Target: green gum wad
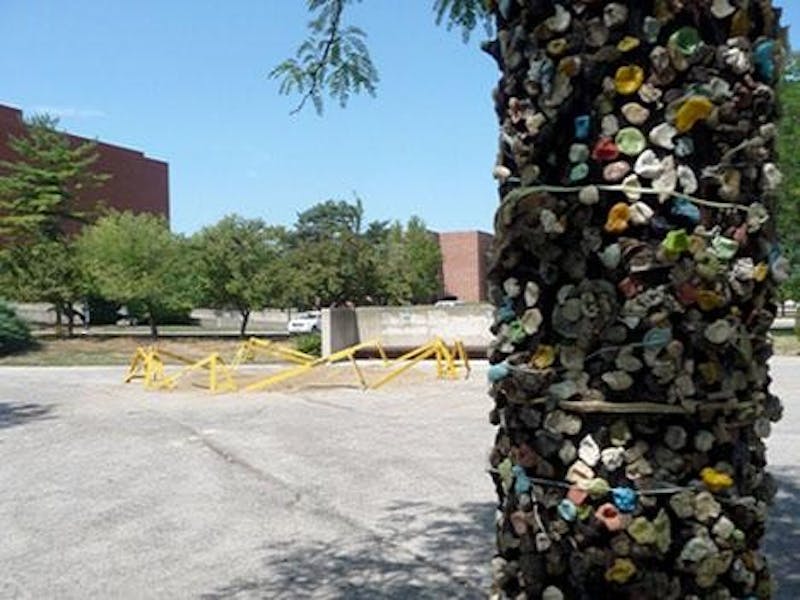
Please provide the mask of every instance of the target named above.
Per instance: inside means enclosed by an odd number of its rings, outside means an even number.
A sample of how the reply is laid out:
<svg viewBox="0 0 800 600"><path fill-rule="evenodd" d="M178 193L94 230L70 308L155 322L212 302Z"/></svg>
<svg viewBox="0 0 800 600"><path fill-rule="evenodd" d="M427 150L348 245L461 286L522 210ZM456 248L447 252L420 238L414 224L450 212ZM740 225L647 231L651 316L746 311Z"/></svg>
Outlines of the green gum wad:
<svg viewBox="0 0 800 600"><path fill-rule="evenodd" d="M667 253L672 256L678 256L689 249L689 237L687 233L684 229L679 229L668 232L662 243L662 246Z"/></svg>
<svg viewBox="0 0 800 600"><path fill-rule="evenodd" d="M709 252L703 252L696 257L696 267L698 275L705 280L713 280L721 273L721 265L717 257Z"/></svg>
<svg viewBox="0 0 800 600"><path fill-rule="evenodd" d="M718 236L712 240L712 246L714 253L719 259L727 261L732 259L736 254L738 252L739 246L738 242L730 238Z"/></svg>
<svg viewBox="0 0 800 600"><path fill-rule="evenodd" d="M679 50L685 56L692 56L699 48L701 40L698 30L692 27L682 27L670 36L669 41L669 46Z"/></svg>
<svg viewBox="0 0 800 600"><path fill-rule="evenodd" d="M521 321L518 319L510 323L508 331L508 338L514 345L524 342L528 335Z"/></svg>
<svg viewBox="0 0 800 600"><path fill-rule="evenodd" d="M656 530L652 522L650 522L646 517L636 517L630 524L627 529L628 534L639 544L642 545L653 544L656 540Z"/></svg>

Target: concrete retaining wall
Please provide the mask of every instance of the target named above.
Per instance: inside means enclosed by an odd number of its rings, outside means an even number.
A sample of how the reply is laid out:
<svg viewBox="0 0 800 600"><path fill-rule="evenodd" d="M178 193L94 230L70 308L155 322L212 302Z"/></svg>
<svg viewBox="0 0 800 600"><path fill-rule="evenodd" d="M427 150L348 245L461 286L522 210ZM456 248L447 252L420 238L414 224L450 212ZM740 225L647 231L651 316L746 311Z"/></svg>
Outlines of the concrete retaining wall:
<svg viewBox="0 0 800 600"><path fill-rule="evenodd" d="M449 342L456 339L461 339L468 348L485 349L492 339L489 329L492 321L492 307L487 304L470 304L450 307L419 306L407 307L360 307L355 309L341 308L323 310L322 327L322 347L325 355L358 343L379 338L386 348L407 348L421 345L438 336Z"/></svg>
<svg viewBox="0 0 800 600"><path fill-rule="evenodd" d="M199 308L191 311L190 317L197 321L202 328L228 330L238 330L240 325L241 317L238 311L234 311ZM263 330L285 331L289 318L287 311L276 309L267 309L265 310L252 312L249 319L248 328ZM293 316L296 311L292 311Z"/></svg>
<svg viewBox="0 0 800 600"><path fill-rule="evenodd" d="M43 326L51 326L55 324L56 320L56 316L51 304L47 303L23 303L9 302L9 305L22 320L32 325Z"/></svg>

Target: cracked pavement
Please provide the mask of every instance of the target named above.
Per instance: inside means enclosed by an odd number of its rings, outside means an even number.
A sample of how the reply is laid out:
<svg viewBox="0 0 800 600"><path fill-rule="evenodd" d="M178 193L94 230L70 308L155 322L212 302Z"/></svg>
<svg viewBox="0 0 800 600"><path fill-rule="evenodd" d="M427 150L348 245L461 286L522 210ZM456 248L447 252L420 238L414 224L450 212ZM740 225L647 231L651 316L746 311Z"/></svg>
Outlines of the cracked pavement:
<svg viewBox="0 0 800 600"><path fill-rule="evenodd" d="M372 392L341 388L212 396L202 391L147 392L137 385L122 385L123 368L0 368L0 598L484 598L489 580L488 565L493 549L494 490L484 468L494 432L486 416L492 404L486 394L485 365L478 364L467 382L403 381ZM783 487L773 517L782 534L770 539L781 589L778 598L800 598L800 578L792 554L800 553L800 528L796 516L800 501L800 472L795 462L800 453L800 414L791 401L800 395L800 359L778 357L774 360L775 390L783 396L787 413L769 440L772 468Z"/></svg>

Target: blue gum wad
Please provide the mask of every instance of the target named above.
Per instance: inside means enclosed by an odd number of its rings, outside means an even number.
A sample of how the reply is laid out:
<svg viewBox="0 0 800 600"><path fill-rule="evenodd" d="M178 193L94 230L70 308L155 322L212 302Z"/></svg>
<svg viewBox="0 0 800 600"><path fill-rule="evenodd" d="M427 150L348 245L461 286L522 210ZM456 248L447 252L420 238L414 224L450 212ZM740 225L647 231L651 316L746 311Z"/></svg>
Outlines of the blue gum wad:
<svg viewBox="0 0 800 600"><path fill-rule="evenodd" d="M499 382L509 376L511 371L509 366L506 362L502 362L497 364L491 365L488 370L488 380L493 383Z"/></svg>
<svg viewBox="0 0 800 600"><path fill-rule="evenodd" d="M674 216L686 218L694 224L700 223L701 215L699 208L687 199L685 198L679 198L672 204L671 211Z"/></svg>
<svg viewBox="0 0 800 600"><path fill-rule="evenodd" d="M591 117L588 115L581 115L576 117L574 121L575 133L575 138L579 140L583 140L588 138L590 133L591 123Z"/></svg>
<svg viewBox="0 0 800 600"><path fill-rule="evenodd" d="M578 515L578 511L576 505L572 501L565 497L558 506L558 512L562 519L568 522L573 522L577 519Z"/></svg>
<svg viewBox="0 0 800 600"><path fill-rule="evenodd" d="M513 472L515 479L514 490L516 494L524 494L530 491L532 484L523 467L516 465L513 468Z"/></svg>
<svg viewBox="0 0 800 600"><path fill-rule="evenodd" d="M638 500L638 495L636 491L627 487L617 487L612 489L612 497L614 504L621 512L628 513L632 512L635 510Z"/></svg>
<svg viewBox="0 0 800 600"><path fill-rule="evenodd" d="M755 45L753 52L753 57L757 73L762 80L768 83L774 82L776 75L775 50L775 40L764 40Z"/></svg>
<svg viewBox="0 0 800 600"><path fill-rule="evenodd" d="M512 321L517 317L513 305L513 300L510 298L505 298L502 304L497 309L495 317L498 323L502 323Z"/></svg>
<svg viewBox="0 0 800 600"><path fill-rule="evenodd" d="M647 348L659 349L667 346L672 340L672 332L671 328L654 328L646 333L643 339L643 345Z"/></svg>

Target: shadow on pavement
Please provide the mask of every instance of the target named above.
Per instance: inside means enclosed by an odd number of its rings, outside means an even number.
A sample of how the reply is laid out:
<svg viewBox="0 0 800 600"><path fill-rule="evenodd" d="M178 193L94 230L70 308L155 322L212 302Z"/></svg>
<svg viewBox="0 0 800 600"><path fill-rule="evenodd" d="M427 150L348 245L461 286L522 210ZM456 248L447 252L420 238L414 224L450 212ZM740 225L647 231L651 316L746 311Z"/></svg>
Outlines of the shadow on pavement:
<svg viewBox="0 0 800 600"><path fill-rule="evenodd" d="M778 585L776 600L797 600L800 596L800 488L797 484L800 479L800 468L789 467L772 469L772 473L778 484L778 492L774 504L770 509L766 541L766 548L774 578Z"/></svg>
<svg viewBox="0 0 800 600"><path fill-rule="evenodd" d="M494 505L487 503L471 503L451 508L422 503L404 503L389 506L387 515L375 528L380 534L344 539L337 543L287 543L265 547L266 556L262 562L262 576L234 581L202 596L205 600L217 600L237 598L305 598L396 599L486 598L489 582L489 565L494 547L493 532Z"/></svg>
<svg viewBox="0 0 800 600"><path fill-rule="evenodd" d="M32 403L18 403L0 402L0 429L2 429L25 424L30 421L53 418L51 414L52 408L51 406Z"/></svg>
<svg viewBox="0 0 800 600"><path fill-rule="evenodd" d="M206 600L285 597L300 598L394 599L485 598L489 585L489 565L494 547L493 532L494 505L490 503L470 503L452 509L421 502L400 502L388 508L387 516L377 525L381 535L336 543L287 543L265 547L261 576L235 580L202 596ZM770 511L766 545L772 571L779 586L774 600L797 600L800 595L800 488L796 482L800 479L800 468L773 469L780 490Z"/></svg>

